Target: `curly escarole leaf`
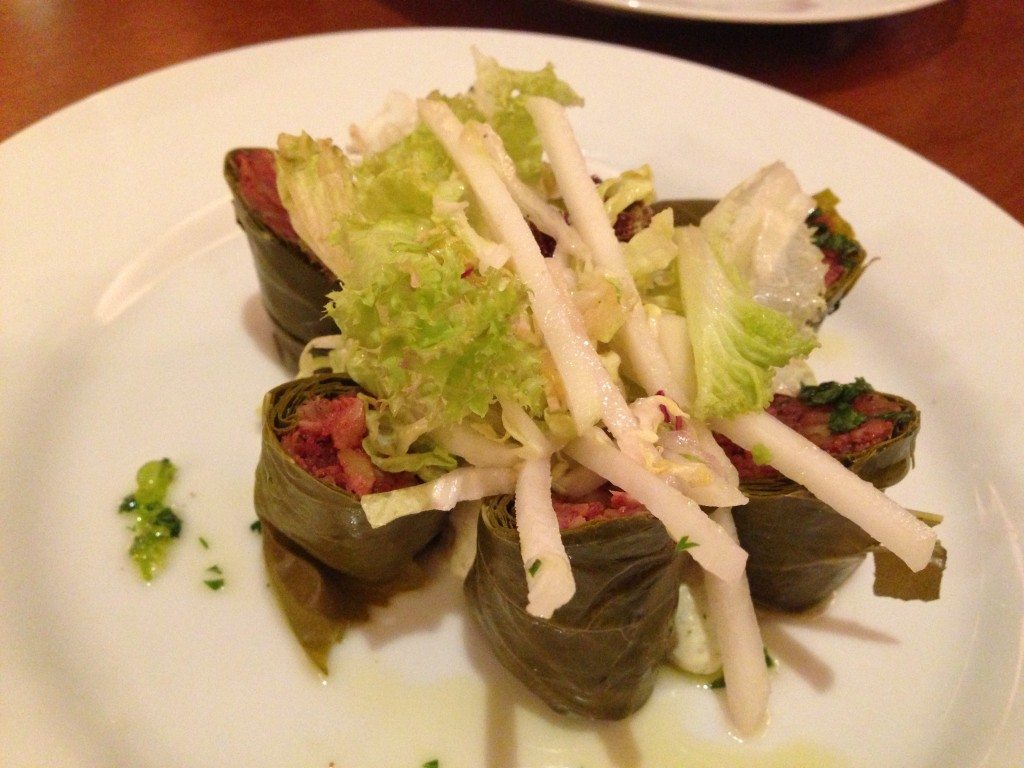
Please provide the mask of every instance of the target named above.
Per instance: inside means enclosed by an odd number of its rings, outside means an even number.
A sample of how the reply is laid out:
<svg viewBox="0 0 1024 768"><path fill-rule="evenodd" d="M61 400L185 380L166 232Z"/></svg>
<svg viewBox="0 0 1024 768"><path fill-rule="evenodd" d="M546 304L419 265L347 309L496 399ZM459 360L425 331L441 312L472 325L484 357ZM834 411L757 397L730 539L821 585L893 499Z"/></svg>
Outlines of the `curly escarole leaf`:
<svg viewBox="0 0 1024 768"><path fill-rule="evenodd" d="M630 206L636 203L650 204L654 197L654 188L653 175L649 166L644 165L638 168L625 171L618 176L602 181L598 186L598 192L602 199L610 221L614 222L617 216Z"/></svg>
<svg viewBox="0 0 1024 768"><path fill-rule="evenodd" d="M467 252L454 232L442 224L431 227L412 226L400 236L396 222L387 237L375 241L372 248L368 238L360 243L358 251L367 250L366 267L344 283L344 289L331 294L327 313L336 320L345 339L340 355L345 372L384 402L374 452L383 456L401 456L417 438L437 427L458 423L471 414L482 417L496 399L508 399L539 415L546 406L541 346L522 329L527 328L525 289L521 281L506 269L467 270Z"/></svg>
<svg viewBox="0 0 1024 768"><path fill-rule="evenodd" d="M356 496L330 483L317 479L300 467L282 447L280 437L297 424L297 407L307 399L318 395L328 397L359 394L362 390L342 376L325 374L289 382L267 392L263 405L262 447L255 478L254 499L257 515L314 558L332 569L366 581L384 581L391 578L434 538L444 524L445 514L434 510L400 519L379 528L371 527Z"/></svg>
<svg viewBox="0 0 1024 768"><path fill-rule="evenodd" d="M545 621L526 613L527 590L511 498L485 500L479 521L476 558L464 585L469 606L498 660L553 709L599 719L620 719L637 710L650 696L657 670L673 645L674 616L684 557L679 555L661 523L645 512L631 517L589 522L561 533L577 585L574 597Z"/></svg>
<svg viewBox="0 0 1024 768"><path fill-rule="evenodd" d="M348 271L350 260L343 245L334 236L341 219L351 210L353 190L351 165L343 152L327 139L315 140L303 132L300 136L279 135L276 157L277 184L282 203L288 212L291 223L303 241L332 273L340 277Z"/></svg>

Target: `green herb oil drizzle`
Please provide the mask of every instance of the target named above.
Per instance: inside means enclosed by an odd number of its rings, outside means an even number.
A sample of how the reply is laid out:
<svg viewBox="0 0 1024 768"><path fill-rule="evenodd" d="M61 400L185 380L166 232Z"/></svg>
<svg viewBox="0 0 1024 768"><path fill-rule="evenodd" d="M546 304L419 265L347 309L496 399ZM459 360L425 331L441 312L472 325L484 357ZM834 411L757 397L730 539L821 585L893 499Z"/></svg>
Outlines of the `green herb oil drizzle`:
<svg viewBox="0 0 1024 768"><path fill-rule="evenodd" d="M146 462L136 473L137 490L124 498L119 507L119 513L132 516L133 520L129 528L134 536L128 553L138 567L144 580L150 581L164 565L171 542L179 537L182 529L182 520L165 502L166 493L176 474L177 468L168 458Z"/></svg>

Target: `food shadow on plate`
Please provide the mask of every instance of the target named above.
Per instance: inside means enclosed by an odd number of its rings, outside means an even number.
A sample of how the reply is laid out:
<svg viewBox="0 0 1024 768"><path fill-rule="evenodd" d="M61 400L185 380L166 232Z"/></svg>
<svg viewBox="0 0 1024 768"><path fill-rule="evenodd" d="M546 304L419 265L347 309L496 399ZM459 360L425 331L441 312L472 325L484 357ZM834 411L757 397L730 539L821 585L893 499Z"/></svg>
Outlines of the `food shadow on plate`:
<svg viewBox="0 0 1024 768"><path fill-rule="evenodd" d="M294 375L295 371L290 369L276 339L272 321L267 312L259 293L254 293L243 304L241 314L241 321L244 332L252 341L260 354L287 371L289 375Z"/></svg>
<svg viewBox="0 0 1024 768"><path fill-rule="evenodd" d="M335 647L350 632L359 631L371 649L380 649L403 637L429 633L441 623L446 615L459 609L458 587L444 582L452 577L438 566L435 553L441 544L435 543L388 578L378 582L362 580L329 567L310 555L267 522L262 520L263 554L268 581L293 634L311 662L325 675L330 675L330 658Z"/></svg>
<svg viewBox="0 0 1024 768"><path fill-rule="evenodd" d="M483 633L469 614L460 586L458 611L464 616L463 627L464 646L469 661L485 685L485 742L487 750L485 761L480 768L505 768L523 763L518 754L517 721L523 714L541 720L563 732L592 733L599 739L605 749L609 764L618 768L631 768L642 763L640 746L629 718L616 721L604 721L558 713L551 709L523 683L502 666L493 653Z"/></svg>
<svg viewBox="0 0 1024 768"><path fill-rule="evenodd" d="M461 590L461 581L449 570L445 548L447 531L442 531L437 542L431 545L426 552L417 559L423 580L422 586L417 589L397 594L386 607L372 610L372 620L359 626L359 632L371 649L381 648L404 636L432 633L452 614L462 615L465 611Z"/></svg>
<svg viewBox="0 0 1024 768"><path fill-rule="evenodd" d="M791 633L787 627L795 626L836 636L848 637L867 642L890 645L898 644L898 638L858 622L830 616L822 612L816 611L800 615L768 614L761 623L763 640L771 655L779 664L799 676L816 691L825 692L831 688L835 680L834 668Z"/></svg>

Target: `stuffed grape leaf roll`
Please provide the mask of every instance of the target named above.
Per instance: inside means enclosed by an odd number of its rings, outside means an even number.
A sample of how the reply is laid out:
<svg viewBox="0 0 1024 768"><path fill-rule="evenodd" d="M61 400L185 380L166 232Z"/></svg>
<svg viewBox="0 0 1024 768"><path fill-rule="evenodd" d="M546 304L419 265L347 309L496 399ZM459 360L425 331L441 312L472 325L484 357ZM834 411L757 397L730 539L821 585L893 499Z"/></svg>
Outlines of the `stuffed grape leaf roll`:
<svg viewBox="0 0 1024 768"><path fill-rule="evenodd" d="M643 508L573 520L561 533L577 585L575 595L548 620L527 614L527 588L520 551L512 497L486 499L479 518L476 559L465 581L465 592L472 613L499 662L555 711L599 719L620 719L639 709L651 694L659 666L674 643L674 614L678 599L678 585L687 556L677 550L662 524Z"/></svg>

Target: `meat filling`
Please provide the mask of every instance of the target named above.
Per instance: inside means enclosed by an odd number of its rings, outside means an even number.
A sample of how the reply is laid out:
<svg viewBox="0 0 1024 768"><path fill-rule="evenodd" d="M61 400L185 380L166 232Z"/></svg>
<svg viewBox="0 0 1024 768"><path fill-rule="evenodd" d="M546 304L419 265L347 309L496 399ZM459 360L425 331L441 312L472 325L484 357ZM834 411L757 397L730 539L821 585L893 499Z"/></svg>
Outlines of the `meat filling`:
<svg viewBox="0 0 1024 768"><path fill-rule="evenodd" d="M901 403L884 394L867 390L853 398L848 405L859 415L853 420L859 422L848 430L836 431L830 425L836 411L835 405L821 405L809 403L799 397L777 394L767 410L771 414L824 450L836 457L860 452L890 439L905 411ZM779 478L780 474L770 466L757 464L750 453L720 435L716 435L717 440L739 472L741 481Z"/></svg>
<svg viewBox="0 0 1024 768"><path fill-rule="evenodd" d="M281 437L281 445L297 464L316 478L344 489L358 497L370 493L382 492L414 484L418 479L411 473L387 473L375 466L362 446L362 441L367 433L364 402L353 396L343 396L338 398L315 397L303 402L296 410L297 425Z"/></svg>
<svg viewBox="0 0 1024 768"><path fill-rule="evenodd" d="M262 223L280 238L295 244L300 244L300 239L293 227L288 214L279 195L276 182L276 169L274 155L270 149L257 148L237 151L233 156L238 180L239 193L246 205Z"/></svg>
<svg viewBox="0 0 1024 768"><path fill-rule="evenodd" d="M827 267L824 281L826 288L830 288L848 272L863 256L862 248L857 241L839 232L838 224L829 213L817 207L808 217L807 223L812 229L812 242L823 252L823 260Z"/></svg>
<svg viewBox="0 0 1024 768"><path fill-rule="evenodd" d="M558 521L560 530L567 530L591 521L613 519L632 516L645 510L641 504L624 492L616 489L610 489L583 500L554 499L553 504Z"/></svg>

